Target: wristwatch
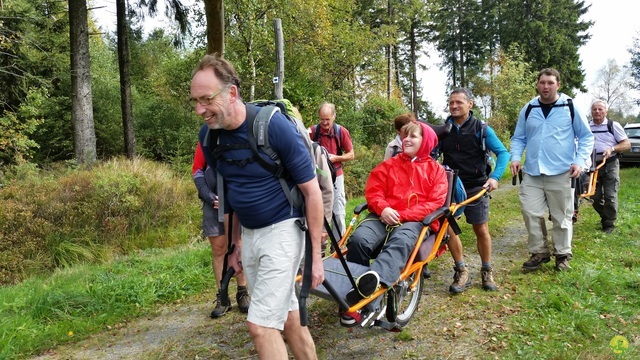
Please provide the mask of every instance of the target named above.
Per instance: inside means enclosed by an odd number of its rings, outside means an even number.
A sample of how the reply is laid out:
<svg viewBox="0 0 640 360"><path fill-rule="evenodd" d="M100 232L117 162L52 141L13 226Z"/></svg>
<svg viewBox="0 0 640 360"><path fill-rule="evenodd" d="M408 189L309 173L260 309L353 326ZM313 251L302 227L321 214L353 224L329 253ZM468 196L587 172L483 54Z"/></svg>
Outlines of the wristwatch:
<svg viewBox="0 0 640 360"><path fill-rule="evenodd" d="M612 153L615 152L615 148L613 147L611 147L611 151Z"/></svg>

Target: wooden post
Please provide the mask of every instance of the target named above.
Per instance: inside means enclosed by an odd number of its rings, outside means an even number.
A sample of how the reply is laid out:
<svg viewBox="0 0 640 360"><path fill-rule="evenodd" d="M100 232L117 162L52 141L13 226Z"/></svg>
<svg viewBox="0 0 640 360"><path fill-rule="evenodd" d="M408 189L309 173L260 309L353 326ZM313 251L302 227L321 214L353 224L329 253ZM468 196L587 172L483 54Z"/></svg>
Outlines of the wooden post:
<svg viewBox="0 0 640 360"><path fill-rule="evenodd" d="M277 18L274 21L274 29L276 48L276 67L273 81L274 83L274 99L282 99L283 97L284 66L284 44L282 28L281 19Z"/></svg>

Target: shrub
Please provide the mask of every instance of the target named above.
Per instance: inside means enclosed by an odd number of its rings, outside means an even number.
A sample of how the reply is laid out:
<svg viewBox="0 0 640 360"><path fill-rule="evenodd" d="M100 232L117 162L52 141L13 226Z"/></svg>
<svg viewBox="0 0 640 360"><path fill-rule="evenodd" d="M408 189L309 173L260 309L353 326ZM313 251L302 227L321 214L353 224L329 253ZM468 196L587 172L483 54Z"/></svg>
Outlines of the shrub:
<svg viewBox="0 0 640 360"><path fill-rule="evenodd" d="M70 169L66 167L47 170L16 171L13 175L7 176L8 182L0 191L0 284L14 283L34 274L49 272L58 267L65 267L79 263L98 263L110 260L114 255L149 247L166 247L189 242L199 234L199 221L192 221L193 217L200 216L199 203L190 177L178 177L166 166L140 159L132 160L116 159L96 165L93 169Z"/></svg>

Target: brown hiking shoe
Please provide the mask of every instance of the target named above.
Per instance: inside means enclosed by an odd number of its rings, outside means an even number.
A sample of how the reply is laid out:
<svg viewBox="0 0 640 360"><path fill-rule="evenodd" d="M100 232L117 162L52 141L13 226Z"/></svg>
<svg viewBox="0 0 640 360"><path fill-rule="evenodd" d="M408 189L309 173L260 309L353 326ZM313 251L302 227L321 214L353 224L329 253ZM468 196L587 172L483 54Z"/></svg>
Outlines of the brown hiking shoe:
<svg viewBox="0 0 640 360"><path fill-rule="evenodd" d="M492 268L482 268L481 271L482 284L482 288L486 291L497 291L497 286L494 281Z"/></svg>
<svg viewBox="0 0 640 360"><path fill-rule="evenodd" d="M531 258L523 264L522 269L528 271L533 271L538 270L541 265L550 261L550 257L549 255L539 254L532 254Z"/></svg>
<svg viewBox="0 0 640 360"><path fill-rule="evenodd" d="M221 297L219 293L217 293L215 303L216 305L213 311L211 312L210 317L213 318L218 318L224 316L232 307L230 303L226 304L222 304Z"/></svg>
<svg viewBox="0 0 640 360"><path fill-rule="evenodd" d="M571 268L569 264L569 257L567 256L556 256L556 262L555 269L558 271L565 271L571 269Z"/></svg>
<svg viewBox="0 0 640 360"><path fill-rule="evenodd" d="M455 272L453 277L454 281L449 288L450 293L457 294L462 292L466 290L471 284L471 278L468 269L465 267L460 268L454 267Z"/></svg>
<svg viewBox="0 0 640 360"><path fill-rule="evenodd" d="M239 311L242 313L248 313L248 311L250 303L250 297L248 292L245 288L245 290L241 290L236 293L236 299L238 306Z"/></svg>

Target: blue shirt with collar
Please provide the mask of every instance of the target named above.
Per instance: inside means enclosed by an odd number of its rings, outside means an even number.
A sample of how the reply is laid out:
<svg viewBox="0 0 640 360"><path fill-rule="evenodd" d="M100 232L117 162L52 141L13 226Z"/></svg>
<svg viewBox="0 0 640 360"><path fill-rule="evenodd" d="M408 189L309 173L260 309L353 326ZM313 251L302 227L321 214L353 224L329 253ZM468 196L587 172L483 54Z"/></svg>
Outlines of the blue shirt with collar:
<svg viewBox="0 0 640 360"><path fill-rule="evenodd" d="M547 175L557 175L569 171L571 165L575 164L584 168L594 146L594 137L590 130L587 120L578 108L574 108L575 117L572 122L569 106L561 106L553 107L545 119L538 96L523 107L519 115L515 131L511 141L511 161L520 161L526 150L526 160L522 171L532 176ZM569 97L561 93L555 105L566 104ZM525 113L529 104L534 105L527 119L525 121ZM577 139L577 150L575 143Z"/></svg>

